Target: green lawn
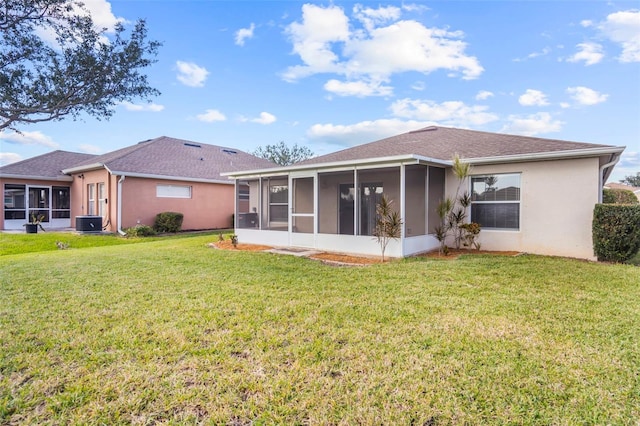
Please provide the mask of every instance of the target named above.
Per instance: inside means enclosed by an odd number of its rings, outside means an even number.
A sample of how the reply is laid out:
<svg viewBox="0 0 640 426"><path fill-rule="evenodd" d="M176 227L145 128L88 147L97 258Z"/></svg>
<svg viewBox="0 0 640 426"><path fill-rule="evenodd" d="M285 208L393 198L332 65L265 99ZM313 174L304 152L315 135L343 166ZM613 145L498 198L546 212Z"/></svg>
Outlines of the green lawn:
<svg viewBox="0 0 640 426"><path fill-rule="evenodd" d="M455 261L411 259L364 267L334 267L294 256L213 250L205 245L215 238L215 234L117 245L0 256L0 424L412 424L638 424L640 413L640 268L629 265L612 265L537 256L468 256Z"/></svg>

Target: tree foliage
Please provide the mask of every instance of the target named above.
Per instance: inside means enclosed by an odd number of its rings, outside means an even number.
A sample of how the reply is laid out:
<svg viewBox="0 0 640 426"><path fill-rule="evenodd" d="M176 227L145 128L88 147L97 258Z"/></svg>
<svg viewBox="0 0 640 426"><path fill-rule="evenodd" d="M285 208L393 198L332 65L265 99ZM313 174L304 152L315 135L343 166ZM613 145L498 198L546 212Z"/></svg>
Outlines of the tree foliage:
<svg viewBox="0 0 640 426"><path fill-rule="evenodd" d="M278 144L270 144L263 147L258 147L253 153L253 155L269 160L281 166L287 166L310 158L314 156L314 153L307 147L295 144L291 147L288 146L281 140Z"/></svg>
<svg viewBox="0 0 640 426"><path fill-rule="evenodd" d="M78 0L3 0L0 10L0 129L12 129L17 131L20 125L62 119L69 116L75 119L84 112L99 119L108 118L113 114L113 107L123 101L131 101L138 98L147 99L160 93L149 85L146 76L141 71L154 63L160 43L148 40L145 20L138 20L128 36L123 23L118 23L111 34L104 28L97 28L88 10Z"/></svg>
<svg viewBox="0 0 640 426"><path fill-rule="evenodd" d="M386 197L386 195L382 195L380 201L376 206L376 217L375 228L373 234L377 241L381 247L381 254L382 262L384 262L386 248L391 239L397 239L401 237L402 227L403 223L398 212L392 208L393 202Z"/></svg>
<svg viewBox="0 0 640 426"><path fill-rule="evenodd" d="M635 176L631 175L625 176L625 178L621 180L620 179L620 183L626 184L635 187L640 187L640 172L637 172Z"/></svg>

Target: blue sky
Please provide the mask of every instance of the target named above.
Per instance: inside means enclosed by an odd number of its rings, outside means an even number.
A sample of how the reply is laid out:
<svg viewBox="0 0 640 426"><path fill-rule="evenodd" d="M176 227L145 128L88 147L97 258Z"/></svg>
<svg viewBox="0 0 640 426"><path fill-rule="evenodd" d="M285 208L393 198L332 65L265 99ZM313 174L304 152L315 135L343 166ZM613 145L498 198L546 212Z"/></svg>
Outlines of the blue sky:
<svg viewBox="0 0 640 426"><path fill-rule="evenodd" d="M640 8L638 2L570 1L299 2L295 1L251 1L85 0L96 21L107 28L119 20L132 23L139 17L147 20L150 37L163 43L156 63L148 70L149 82L163 93L151 102L119 105L110 121L98 121L90 116L81 121L64 120L21 127L22 135L6 131L0 134L0 161L5 164L58 149L99 154L163 135L249 151L281 141L307 146L318 155L430 125L439 125L628 147L610 181L640 171Z"/></svg>

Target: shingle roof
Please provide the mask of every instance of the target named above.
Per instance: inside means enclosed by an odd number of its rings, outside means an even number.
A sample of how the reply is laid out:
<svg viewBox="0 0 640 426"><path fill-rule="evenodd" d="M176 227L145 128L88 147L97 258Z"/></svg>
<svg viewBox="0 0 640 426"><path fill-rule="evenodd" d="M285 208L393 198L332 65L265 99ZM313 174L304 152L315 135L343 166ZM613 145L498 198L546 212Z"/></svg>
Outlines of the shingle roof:
<svg viewBox="0 0 640 426"><path fill-rule="evenodd" d="M604 185L605 188L616 189L620 189L629 190L635 193L640 193L640 187L635 187L620 183L612 182Z"/></svg>
<svg viewBox="0 0 640 426"><path fill-rule="evenodd" d="M220 173L259 168L263 169L275 167L274 163L233 148L223 147L162 136L144 142L89 159L72 167L74 171L80 171L84 167L88 168L97 164L102 164L114 173L128 173L140 175L147 175L188 178L192 179L227 180L227 176L221 177Z"/></svg>
<svg viewBox="0 0 640 426"><path fill-rule="evenodd" d="M4 176L11 175L13 176L36 177L58 179L68 177L61 171L77 164L91 159L97 157L94 155L57 150L52 152L0 167L0 176Z"/></svg>
<svg viewBox="0 0 640 426"><path fill-rule="evenodd" d="M404 155L417 155L445 161L451 160L456 153L463 159L495 157L517 155L614 147L610 145L603 145L503 134L461 129L433 126L391 137L307 160L296 164L313 164L344 161L348 161Z"/></svg>

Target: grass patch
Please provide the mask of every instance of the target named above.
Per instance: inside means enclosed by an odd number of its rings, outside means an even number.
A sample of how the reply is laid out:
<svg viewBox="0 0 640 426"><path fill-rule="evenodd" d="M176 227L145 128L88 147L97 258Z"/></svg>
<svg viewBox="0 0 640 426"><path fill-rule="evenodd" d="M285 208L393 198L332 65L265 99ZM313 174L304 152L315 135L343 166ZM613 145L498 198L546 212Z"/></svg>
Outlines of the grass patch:
<svg viewBox="0 0 640 426"><path fill-rule="evenodd" d="M0 258L0 423L41 424L187 423L236 424L635 424L640 417L640 270L634 266L603 264L537 256L467 256L451 263L421 258L359 268L336 268L293 256L207 249L215 235L123 245L6 256Z"/></svg>
<svg viewBox="0 0 640 426"><path fill-rule="evenodd" d="M185 233L171 234L169 237L165 236L160 236L140 238L126 238L116 234L82 234L71 232L41 232L37 234L26 234L0 233L0 256L48 251L54 251L59 250L58 242L69 249L73 249L142 243L161 240L168 238L188 238L200 235L214 235L213 231L208 232L194 233ZM215 230L215 236L219 232Z"/></svg>

